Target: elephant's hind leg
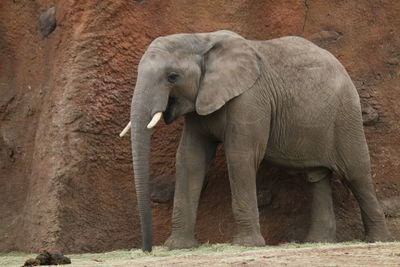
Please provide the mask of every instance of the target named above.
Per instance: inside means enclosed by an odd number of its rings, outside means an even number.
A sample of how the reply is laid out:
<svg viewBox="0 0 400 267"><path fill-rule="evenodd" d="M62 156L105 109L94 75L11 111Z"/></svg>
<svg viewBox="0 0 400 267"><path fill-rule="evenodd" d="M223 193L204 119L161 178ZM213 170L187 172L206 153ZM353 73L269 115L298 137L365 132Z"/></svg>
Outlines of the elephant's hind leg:
<svg viewBox="0 0 400 267"><path fill-rule="evenodd" d="M336 222L333 207L331 186L330 181L331 171L326 168L318 168L307 173L308 181L312 183L312 193L311 220L310 228L305 242L335 242L336 238Z"/></svg>
<svg viewBox="0 0 400 267"><path fill-rule="evenodd" d="M365 231L365 241L369 242L384 241L390 241L390 236L389 232L387 228L385 217L382 209L377 199L374 188L372 180L370 173L369 173L362 176L358 176L354 174L347 177L346 183L349 187L353 193L359 204L361 212L362 220L364 225Z"/></svg>
<svg viewBox="0 0 400 267"><path fill-rule="evenodd" d="M370 168L370 162L367 145L364 138L359 140L352 138L352 142L342 143L338 146L339 150L340 160L338 171L345 178L344 182L349 187L359 204L363 223L365 230L365 240L369 242L381 241L385 241L389 240L389 235L383 211L377 199L372 180ZM351 140L345 138L341 140Z"/></svg>

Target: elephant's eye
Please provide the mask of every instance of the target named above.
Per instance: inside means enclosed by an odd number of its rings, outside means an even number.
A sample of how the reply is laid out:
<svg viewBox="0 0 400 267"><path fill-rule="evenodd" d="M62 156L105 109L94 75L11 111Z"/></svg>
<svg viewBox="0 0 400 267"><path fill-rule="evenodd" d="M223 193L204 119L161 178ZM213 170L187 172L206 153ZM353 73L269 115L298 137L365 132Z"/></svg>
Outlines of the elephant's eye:
<svg viewBox="0 0 400 267"><path fill-rule="evenodd" d="M167 78L169 83L175 83L177 80L179 76L177 73L173 72L172 72L168 74Z"/></svg>

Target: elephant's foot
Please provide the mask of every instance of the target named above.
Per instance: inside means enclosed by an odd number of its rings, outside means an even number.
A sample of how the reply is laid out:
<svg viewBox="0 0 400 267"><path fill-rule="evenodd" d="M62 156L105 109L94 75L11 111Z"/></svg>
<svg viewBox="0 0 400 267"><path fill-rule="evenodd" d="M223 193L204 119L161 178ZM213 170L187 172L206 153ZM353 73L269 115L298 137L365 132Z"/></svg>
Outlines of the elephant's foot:
<svg viewBox="0 0 400 267"><path fill-rule="evenodd" d="M390 242L394 240L393 238L387 235L373 235L369 234L365 236L365 240L364 241L369 243L380 242Z"/></svg>
<svg viewBox="0 0 400 267"><path fill-rule="evenodd" d="M260 233L256 233L250 234L249 234L244 233L236 235L233 239L233 245L236 245L250 247L254 247L265 246L265 241L263 237Z"/></svg>
<svg viewBox="0 0 400 267"><path fill-rule="evenodd" d="M318 227L320 228L315 227L311 228L305 240L305 242L318 243L332 243L336 242L336 228L335 224L331 224L329 228L325 226L330 224L328 223L327 223L322 225L324 225L324 227Z"/></svg>
<svg viewBox="0 0 400 267"><path fill-rule="evenodd" d="M172 235L165 241L164 246L166 246L168 250L180 249L191 248L199 246L199 244L195 238L193 237L189 237L181 235Z"/></svg>
<svg viewBox="0 0 400 267"><path fill-rule="evenodd" d="M370 227L369 231L366 234L365 238L365 242L372 242L370 243L377 242L386 242L393 241L393 239L390 234L385 223L383 223L383 225L378 226L380 227L373 227L375 228Z"/></svg>
<svg viewBox="0 0 400 267"><path fill-rule="evenodd" d="M314 243L335 243L336 241L336 239L335 234L308 234L305 240L305 242Z"/></svg>

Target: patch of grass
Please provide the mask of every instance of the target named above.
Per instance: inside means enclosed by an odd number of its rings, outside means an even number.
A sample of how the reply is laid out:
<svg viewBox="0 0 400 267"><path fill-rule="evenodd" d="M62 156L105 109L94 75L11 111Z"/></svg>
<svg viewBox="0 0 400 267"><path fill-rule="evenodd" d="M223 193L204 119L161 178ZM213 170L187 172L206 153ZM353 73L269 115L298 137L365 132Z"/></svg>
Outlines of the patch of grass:
<svg viewBox="0 0 400 267"><path fill-rule="evenodd" d="M302 249L325 248L350 247L353 246L367 246L373 244L364 243L356 241L351 242L335 243L289 243L278 246L250 247L233 246L229 244L211 244L207 243L203 244L197 248L185 249L168 251L163 247L159 246L153 247L153 251L150 253L143 253L140 249L126 250L120 250L102 253L91 253L66 255L71 259L72 263L71 267L84 265L88 266L120 264L120 265L139 258L156 260L163 257L173 257L197 255L199 256L206 255L215 255L241 253L253 251L283 250L290 249ZM11 253L0 253L0 266L14 267L15 266L22 266L27 258L35 258L38 254L29 254L18 252L13 252ZM375 243L375 245L390 244L388 243L379 243ZM400 244L400 242L395 242L395 244Z"/></svg>

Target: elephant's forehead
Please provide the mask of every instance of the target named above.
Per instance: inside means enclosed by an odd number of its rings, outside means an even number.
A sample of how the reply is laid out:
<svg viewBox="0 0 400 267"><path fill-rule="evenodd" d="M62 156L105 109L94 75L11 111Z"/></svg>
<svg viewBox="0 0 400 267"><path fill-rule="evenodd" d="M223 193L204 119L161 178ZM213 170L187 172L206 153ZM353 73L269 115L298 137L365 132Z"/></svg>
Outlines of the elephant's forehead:
<svg viewBox="0 0 400 267"><path fill-rule="evenodd" d="M157 49L148 49L144 55L143 56L140 62L140 67L143 68L158 68L165 67L168 63L169 60L170 62L171 55L168 53L164 51Z"/></svg>
<svg viewBox="0 0 400 267"><path fill-rule="evenodd" d="M150 69L154 71L165 69L185 68L189 67L196 58L196 56L192 54L184 52L178 50L173 52L166 52L165 50L161 50L156 48L149 48L146 52L142 59L140 63L140 68L144 70L146 69L148 70Z"/></svg>
<svg viewBox="0 0 400 267"><path fill-rule="evenodd" d="M176 34L157 38L150 44L149 49L157 49L172 53L173 52L179 51L182 53L186 52L189 53L197 53L200 48L201 43L199 39L196 35L190 34Z"/></svg>

